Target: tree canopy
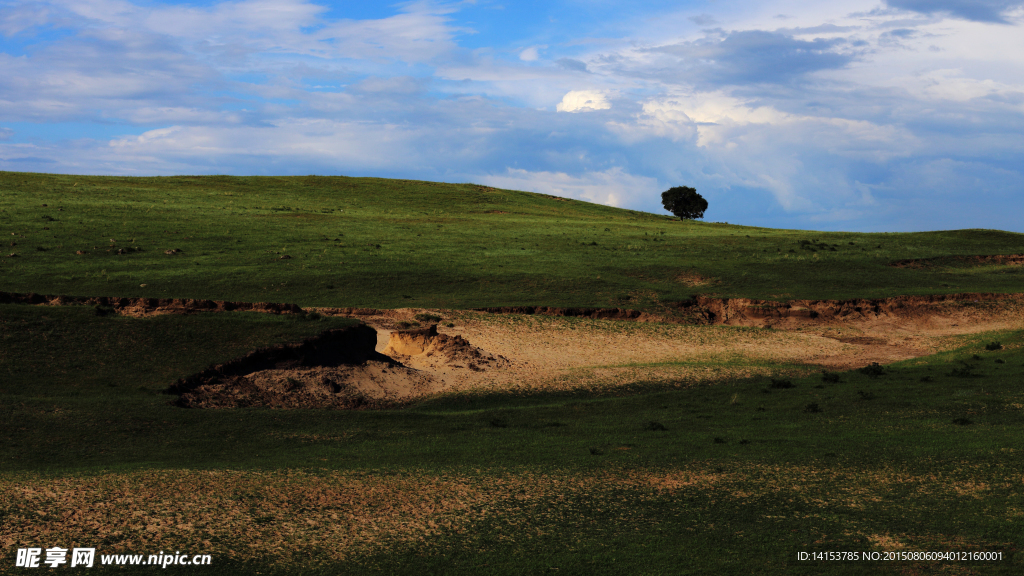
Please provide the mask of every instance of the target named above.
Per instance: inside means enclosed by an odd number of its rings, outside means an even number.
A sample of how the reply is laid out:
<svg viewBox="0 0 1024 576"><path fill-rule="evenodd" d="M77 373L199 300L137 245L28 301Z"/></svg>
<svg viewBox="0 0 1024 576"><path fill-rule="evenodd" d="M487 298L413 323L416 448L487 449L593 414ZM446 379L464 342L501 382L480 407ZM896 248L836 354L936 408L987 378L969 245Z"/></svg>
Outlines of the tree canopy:
<svg viewBox="0 0 1024 576"><path fill-rule="evenodd" d="M703 218L704 213L708 206L708 202L703 197L697 193L695 188L682 186L683 187L674 187L662 193L662 200L664 208L678 217L682 219L694 219Z"/></svg>

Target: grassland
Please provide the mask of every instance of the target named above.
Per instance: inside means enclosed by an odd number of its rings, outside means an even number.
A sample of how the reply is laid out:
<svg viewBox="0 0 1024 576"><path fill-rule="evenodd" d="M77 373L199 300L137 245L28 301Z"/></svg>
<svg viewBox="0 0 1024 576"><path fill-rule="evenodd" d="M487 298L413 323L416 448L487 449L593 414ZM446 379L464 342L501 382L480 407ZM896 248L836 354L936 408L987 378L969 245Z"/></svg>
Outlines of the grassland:
<svg viewBox="0 0 1024 576"><path fill-rule="evenodd" d="M892 234L832 233L769 229L690 221L535 194L477 186L345 177L201 177L123 178L49 175L3 172L0 176L0 235L5 245L0 253L0 290L91 296L132 296L287 302L305 306L337 306L455 308L513 305L650 307L659 301L683 300L697 293L772 299L805 298L833 299L958 292L1020 292L1024 273L1021 266L946 264L917 268L890 267L893 261L967 255L1024 254L1024 235L990 230Z"/></svg>
<svg viewBox="0 0 1024 576"><path fill-rule="evenodd" d="M0 539L11 553L25 542L95 545L110 552L173 549L214 553L218 564L202 573L360 574L449 573L489 574L558 573L580 574L793 573L1019 572L1021 565L1020 427L1024 422L1024 333L978 335L949 353L887 366L879 376L854 371L830 377L757 378L675 389L657 383L598 397L573 392L440 397L397 411L182 410L156 388L212 358L260 340L294 340L330 322L249 313L141 318L98 316L87 307L46 308L4 305L0 314L4 344L0 460ZM1003 552L1003 562L799 563L796 551L978 550ZM985 350L996 339L1004 348Z"/></svg>
<svg viewBox="0 0 1024 576"><path fill-rule="evenodd" d="M131 318L84 306L0 306L0 573L14 572L14 549L29 546L96 546L101 552L147 554L170 550L214 555L214 565L177 574L1019 574L1024 564L1024 470L1020 456L1024 418L1024 330L962 335L948 352L867 370L825 374L796 364L776 367L776 373L708 382L637 382L595 394L580 389L435 396L398 410L192 410L176 408L162 391L175 380L264 345L300 340L351 320L237 312ZM954 256L1024 253L1024 235L981 230L906 234L862 234L772 230L696 222L481 186L343 178L119 178L0 173L0 232L13 243L0 256L0 291L91 296L141 296L287 302L305 306L444 307L519 305L648 307L700 293L763 298L844 298L956 292L1024 292L1020 267L961 261ZM800 562L798 551L982 551L1002 554L999 561ZM893 260L942 258L919 269L892 267ZM706 337L728 340L730 327L715 327ZM509 319L533 326L548 320Z"/></svg>

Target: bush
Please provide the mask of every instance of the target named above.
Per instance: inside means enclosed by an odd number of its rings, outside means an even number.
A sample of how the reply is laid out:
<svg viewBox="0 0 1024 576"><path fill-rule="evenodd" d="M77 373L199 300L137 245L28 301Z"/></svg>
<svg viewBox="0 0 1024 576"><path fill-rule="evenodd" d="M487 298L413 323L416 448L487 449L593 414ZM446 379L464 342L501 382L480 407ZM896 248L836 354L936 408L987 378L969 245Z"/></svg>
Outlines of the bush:
<svg viewBox="0 0 1024 576"><path fill-rule="evenodd" d="M1003 347L1000 342L991 342L984 347L988 351L994 351L1002 349Z"/></svg>
<svg viewBox="0 0 1024 576"><path fill-rule="evenodd" d="M821 381L824 383L837 383L841 382L839 373L826 370L821 371Z"/></svg>
<svg viewBox="0 0 1024 576"><path fill-rule="evenodd" d="M442 317L437 315L426 313L419 313L414 316L415 320L422 322L429 322L434 321L434 322L442 320Z"/></svg>
<svg viewBox="0 0 1024 576"><path fill-rule="evenodd" d="M651 431L665 431L668 429L659 422L651 421L645 425L645 429Z"/></svg>
<svg viewBox="0 0 1024 576"><path fill-rule="evenodd" d="M973 371L975 367L972 365L965 363L963 366L952 369L949 375L954 377L967 378L974 376Z"/></svg>
<svg viewBox="0 0 1024 576"><path fill-rule="evenodd" d="M822 408L816 403L809 403L804 407L804 412L811 413L820 413Z"/></svg>
<svg viewBox="0 0 1024 576"><path fill-rule="evenodd" d="M795 386L790 380L786 380L776 379L772 378L768 388L779 389L788 389L795 388Z"/></svg>
<svg viewBox="0 0 1024 576"><path fill-rule="evenodd" d="M876 362L872 362L867 366L858 369L858 373L859 372L870 377L875 378L879 377L885 374L884 368L880 364Z"/></svg>

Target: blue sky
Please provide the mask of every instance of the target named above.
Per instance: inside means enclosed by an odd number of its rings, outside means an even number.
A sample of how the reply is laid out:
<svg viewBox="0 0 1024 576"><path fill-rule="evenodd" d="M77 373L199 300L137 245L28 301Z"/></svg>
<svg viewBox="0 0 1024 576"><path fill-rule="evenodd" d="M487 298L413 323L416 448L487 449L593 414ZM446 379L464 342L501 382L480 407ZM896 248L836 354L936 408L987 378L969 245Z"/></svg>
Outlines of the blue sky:
<svg viewBox="0 0 1024 576"><path fill-rule="evenodd" d="M561 195L633 209L660 212L660 192L675 185L695 186L710 202L706 220L775 227L875 231L995 228L1024 232L1024 25L1024 2L1007 0L838 0L834 2L722 0L612 2L605 0L417 2L390 4L288 0L164 2L150 0L0 0L0 170L121 175L192 174L335 174L468 182Z"/></svg>

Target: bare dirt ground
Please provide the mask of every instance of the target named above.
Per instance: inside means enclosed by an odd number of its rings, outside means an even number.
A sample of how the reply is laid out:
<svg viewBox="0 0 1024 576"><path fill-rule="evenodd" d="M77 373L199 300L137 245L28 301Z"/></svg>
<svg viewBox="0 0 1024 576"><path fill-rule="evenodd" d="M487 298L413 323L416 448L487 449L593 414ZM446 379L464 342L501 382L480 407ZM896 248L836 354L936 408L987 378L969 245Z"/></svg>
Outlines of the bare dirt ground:
<svg viewBox="0 0 1024 576"><path fill-rule="evenodd" d="M674 382L680 385L789 371L848 370L877 362L882 364L929 355L958 346L967 336L999 330L1024 329L1024 301L1017 299L982 300L948 300L892 311L841 318L807 317L797 313L785 318L732 315L728 325L686 325L538 315L503 314L442 310L399 309L358 316L378 333L377 351L431 378L415 394L461 391L526 391L608 387L640 382ZM412 322L415 314L427 312L444 318L435 338L461 341L463 348L491 361L478 363L442 354L421 334L412 337L398 322Z"/></svg>

